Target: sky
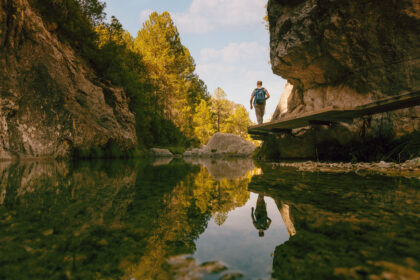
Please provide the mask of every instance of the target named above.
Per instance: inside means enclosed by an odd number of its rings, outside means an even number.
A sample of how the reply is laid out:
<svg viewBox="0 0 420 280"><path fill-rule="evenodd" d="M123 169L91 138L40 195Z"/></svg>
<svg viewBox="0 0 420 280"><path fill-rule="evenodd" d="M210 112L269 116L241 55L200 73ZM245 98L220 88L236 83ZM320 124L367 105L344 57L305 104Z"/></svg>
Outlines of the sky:
<svg viewBox="0 0 420 280"><path fill-rule="evenodd" d="M285 80L278 76L273 74L269 62L269 34L263 19L266 13L265 6L268 0L105 0L107 5L106 12L108 16L116 16L125 28L135 38L143 23L147 19L151 12L156 11L160 13L168 11L179 31L182 43L189 49L196 63L196 72L206 84L210 93L220 86L226 93L228 99L243 105L250 111L249 104L250 96L258 80L263 81L263 85L269 92L272 98L267 102L265 120L269 120L276 107L284 88ZM256 121L255 112L250 113L251 120Z"/></svg>

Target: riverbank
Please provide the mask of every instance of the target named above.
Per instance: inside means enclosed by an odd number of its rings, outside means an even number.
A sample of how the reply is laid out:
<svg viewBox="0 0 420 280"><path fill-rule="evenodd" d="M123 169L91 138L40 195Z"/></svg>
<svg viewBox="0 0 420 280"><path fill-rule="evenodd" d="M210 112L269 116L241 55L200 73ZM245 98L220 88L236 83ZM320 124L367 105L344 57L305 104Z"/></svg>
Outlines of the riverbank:
<svg viewBox="0 0 420 280"><path fill-rule="evenodd" d="M400 176L412 178L420 178L420 158L416 158L400 164L382 161L378 163L374 162L346 163L341 162L335 163L315 162L311 161L301 162L281 162L271 163L272 167L291 167L303 172L319 172L342 173L356 173L360 175L379 174L389 176Z"/></svg>

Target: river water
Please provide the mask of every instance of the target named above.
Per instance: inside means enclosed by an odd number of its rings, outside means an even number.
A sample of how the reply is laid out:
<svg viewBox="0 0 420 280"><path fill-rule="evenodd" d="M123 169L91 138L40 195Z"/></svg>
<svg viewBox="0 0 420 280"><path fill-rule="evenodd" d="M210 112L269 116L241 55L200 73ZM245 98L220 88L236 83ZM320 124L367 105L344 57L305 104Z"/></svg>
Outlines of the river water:
<svg viewBox="0 0 420 280"><path fill-rule="evenodd" d="M158 161L121 161L0 163L0 279L420 279L420 180L395 177L349 174L305 173L266 164L256 164L250 160L201 160L163 159Z"/></svg>

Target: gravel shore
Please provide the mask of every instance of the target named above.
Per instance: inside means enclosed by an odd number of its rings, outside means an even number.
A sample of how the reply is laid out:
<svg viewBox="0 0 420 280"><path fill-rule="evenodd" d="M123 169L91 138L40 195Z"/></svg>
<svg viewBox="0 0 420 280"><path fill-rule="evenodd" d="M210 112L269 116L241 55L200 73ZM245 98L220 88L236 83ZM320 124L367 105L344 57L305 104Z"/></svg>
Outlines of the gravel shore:
<svg viewBox="0 0 420 280"><path fill-rule="evenodd" d="M416 178L420 178L420 157L399 164L382 161L378 163L372 162L374 163L329 163L308 161L306 162L284 162L272 163L272 167L292 167L304 172L321 172L344 173L354 172L358 174L381 174L391 176L400 176Z"/></svg>

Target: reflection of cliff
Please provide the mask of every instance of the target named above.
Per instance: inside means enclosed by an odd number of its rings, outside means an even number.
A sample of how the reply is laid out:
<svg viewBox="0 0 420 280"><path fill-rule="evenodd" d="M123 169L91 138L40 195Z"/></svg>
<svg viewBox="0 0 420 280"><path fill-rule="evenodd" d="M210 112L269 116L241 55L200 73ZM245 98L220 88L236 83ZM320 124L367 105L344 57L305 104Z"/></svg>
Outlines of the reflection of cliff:
<svg viewBox="0 0 420 280"><path fill-rule="evenodd" d="M294 236L296 234L296 230L294 226L293 222L290 215L290 209L289 205L285 204L277 199L275 200L281 214L283 221L286 226L290 237Z"/></svg>
<svg viewBox="0 0 420 280"><path fill-rule="evenodd" d="M332 1L298 0L294 1L270 0L268 4L268 11L270 26L272 71L289 81L272 119L291 117L333 106L337 108L357 106L390 96L416 91L420 89L420 68L419 36L420 29L419 4L413 0L404 0L396 2L388 0L362 1ZM367 119L358 119L351 125L341 123L333 127L321 126L317 128L301 130L296 138L286 134L282 139L273 140L266 144L277 147L267 147L266 152L277 158L313 158L318 157L328 159L351 159L352 155L361 159L366 155L375 159L376 153L388 153L397 145L396 140L420 130L420 106L377 115ZM369 143L380 146L383 151L368 149L359 155L354 151ZM316 147L315 141L321 144ZM409 156L406 150L404 156Z"/></svg>
<svg viewBox="0 0 420 280"><path fill-rule="evenodd" d="M130 278L141 279L170 279L170 273L165 268L169 256L195 253L195 241L206 228L208 220L213 217L217 223L222 224L231 210L244 205L249 198L248 185L251 179L251 172L235 179L216 179L203 167L193 166L175 158L169 165L155 166L149 163L133 161L61 162L0 163L0 264L0 279L22 279L31 278L40 279L63 278L91 279L95 278L108 279Z"/></svg>
<svg viewBox="0 0 420 280"><path fill-rule="evenodd" d="M274 198L292 237L286 242L275 249L273 264L274 277L280 279L324 279L331 278L358 279L362 277L383 279L388 274L395 278L418 279L420 268L415 261L417 257L418 230L416 225L420 222L417 212L418 204L414 203L420 199L417 188L419 181L399 178L394 179L379 177L368 178L354 175L308 174L298 173L285 169L271 170L267 168L264 175L254 177L249 186L250 191Z"/></svg>

